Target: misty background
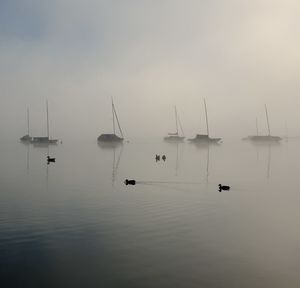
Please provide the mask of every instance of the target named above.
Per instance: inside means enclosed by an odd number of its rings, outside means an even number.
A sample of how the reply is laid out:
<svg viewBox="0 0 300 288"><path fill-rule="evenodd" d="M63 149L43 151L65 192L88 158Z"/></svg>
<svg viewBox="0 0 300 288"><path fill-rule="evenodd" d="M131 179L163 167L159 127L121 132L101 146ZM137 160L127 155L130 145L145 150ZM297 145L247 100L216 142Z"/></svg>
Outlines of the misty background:
<svg viewBox="0 0 300 288"><path fill-rule="evenodd" d="M264 104L268 105L272 135L286 135L285 122L288 126L289 135L300 135L299 119L300 65L300 2L295 0L218 0L195 1L171 0L149 1L143 0L110 1L56 0L49 1L31 0L1 0L0 8L0 139L17 139L26 133L26 108L30 107L31 135L46 135L45 99L49 101L51 137L63 139L83 139L95 140L102 133L109 133L112 128L112 119L110 97L113 96L125 138L146 137L160 138L175 129L173 107L176 103L186 136L191 137L205 129L203 96L207 101L211 135L225 138L245 136L256 133L255 120L257 116L260 133L267 133Z"/></svg>

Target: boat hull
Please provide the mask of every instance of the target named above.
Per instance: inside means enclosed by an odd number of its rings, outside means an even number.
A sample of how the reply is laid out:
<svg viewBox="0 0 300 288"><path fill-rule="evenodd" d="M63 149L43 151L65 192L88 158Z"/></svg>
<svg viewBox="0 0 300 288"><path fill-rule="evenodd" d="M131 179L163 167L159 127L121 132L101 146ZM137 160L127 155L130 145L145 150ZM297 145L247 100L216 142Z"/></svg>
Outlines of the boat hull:
<svg viewBox="0 0 300 288"><path fill-rule="evenodd" d="M221 142L222 138L211 138L207 135L205 135L197 134L195 138L189 139L188 139L191 143L202 144L219 144Z"/></svg>
<svg viewBox="0 0 300 288"><path fill-rule="evenodd" d="M114 134L102 134L97 138L98 142L107 143L122 143L124 139Z"/></svg>
<svg viewBox="0 0 300 288"><path fill-rule="evenodd" d="M272 142L272 143L281 141L282 139L282 138L278 136L264 135L266 136L260 135L262 136L249 136L246 138L243 139L245 140L249 140L256 143L265 143Z"/></svg>
<svg viewBox="0 0 300 288"><path fill-rule="evenodd" d="M31 143L31 142L33 138L27 134L28 135L24 135L24 136L20 138L20 141L23 143Z"/></svg>
<svg viewBox="0 0 300 288"><path fill-rule="evenodd" d="M178 142L183 142L185 138L186 137L180 136L173 136L172 135L164 137L164 141L173 143Z"/></svg>
<svg viewBox="0 0 300 288"><path fill-rule="evenodd" d="M47 137L33 137L31 141L32 144L35 145L56 145L58 143L58 139L50 139Z"/></svg>

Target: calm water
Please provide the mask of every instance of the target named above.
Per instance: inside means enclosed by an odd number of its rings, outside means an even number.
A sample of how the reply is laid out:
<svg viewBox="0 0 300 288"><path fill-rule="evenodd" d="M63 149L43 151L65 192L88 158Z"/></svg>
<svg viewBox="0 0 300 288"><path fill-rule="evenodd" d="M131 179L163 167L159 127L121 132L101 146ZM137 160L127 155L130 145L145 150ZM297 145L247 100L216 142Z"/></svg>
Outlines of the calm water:
<svg viewBox="0 0 300 288"><path fill-rule="evenodd" d="M164 143L137 142L127 143L122 147L102 149L95 143L64 143L50 149L50 156L57 156L57 163L46 166L47 148L27 146L19 143L1 143L0 182L0 263L1 287L164 287L265 287L300 287L300 197L299 180L300 162L299 141L284 142L277 146L256 146L237 140L212 147L196 147L191 144L172 145ZM122 183L126 177L146 182L134 186L126 186ZM217 189L219 183L231 185L230 191L219 193ZM154 162L155 153L167 155L167 161Z"/></svg>

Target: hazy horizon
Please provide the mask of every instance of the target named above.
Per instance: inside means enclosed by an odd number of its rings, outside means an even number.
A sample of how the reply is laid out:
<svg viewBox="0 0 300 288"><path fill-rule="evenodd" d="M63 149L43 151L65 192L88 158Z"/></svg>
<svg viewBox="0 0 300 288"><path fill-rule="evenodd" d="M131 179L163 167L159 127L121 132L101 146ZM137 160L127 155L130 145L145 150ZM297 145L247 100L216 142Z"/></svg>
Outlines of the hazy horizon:
<svg viewBox="0 0 300 288"><path fill-rule="evenodd" d="M257 0L253 1L133 1L81 1L77 0L47 1L0 1L0 52L1 98L0 119L1 139L21 137L26 131L26 108L30 107L31 129L33 135L46 134L45 100L49 100L51 135L61 139L95 139L102 133L109 133L112 129L110 96L114 97L117 112L126 138L162 137L175 128L173 106L177 106L186 137L205 131L203 97L207 102L211 135L226 138L239 138L255 133L255 119L257 118L261 135L267 133L264 104L268 105L272 135L286 135L286 122L290 136L300 135L298 108L300 103L298 73L300 65L299 49L300 41L297 29L300 23L300 3L292 0L286 1Z"/></svg>

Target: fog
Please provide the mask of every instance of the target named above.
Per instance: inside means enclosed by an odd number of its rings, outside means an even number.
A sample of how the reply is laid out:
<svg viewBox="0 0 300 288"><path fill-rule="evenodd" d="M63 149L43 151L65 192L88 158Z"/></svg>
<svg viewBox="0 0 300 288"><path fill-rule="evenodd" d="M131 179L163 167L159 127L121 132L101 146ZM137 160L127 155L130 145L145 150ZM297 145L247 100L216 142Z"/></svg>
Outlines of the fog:
<svg viewBox="0 0 300 288"><path fill-rule="evenodd" d="M30 109L31 135L46 134L45 100L49 101L51 136L63 139L83 139L96 140L99 134L111 131L112 121L110 97L113 96L125 139L150 137L159 139L174 129L173 106L177 106L185 134L189 137L205 129L203 97L207 102L211 135L225 138L238 138L255 133L255 118L257 118L260 132L267 133L264 104L268 104L271 132L275 135L285 135L285 122L291 136L300 134L298 110L300 86L300 40L299 35L300 17L300 2L291 0L255 0L249 1L237 0L215 1L150 0L104 1L59 0L54 1L24 0L5 0L0 2L0 139L17 139L26 133L26 108Z"/></svg>

